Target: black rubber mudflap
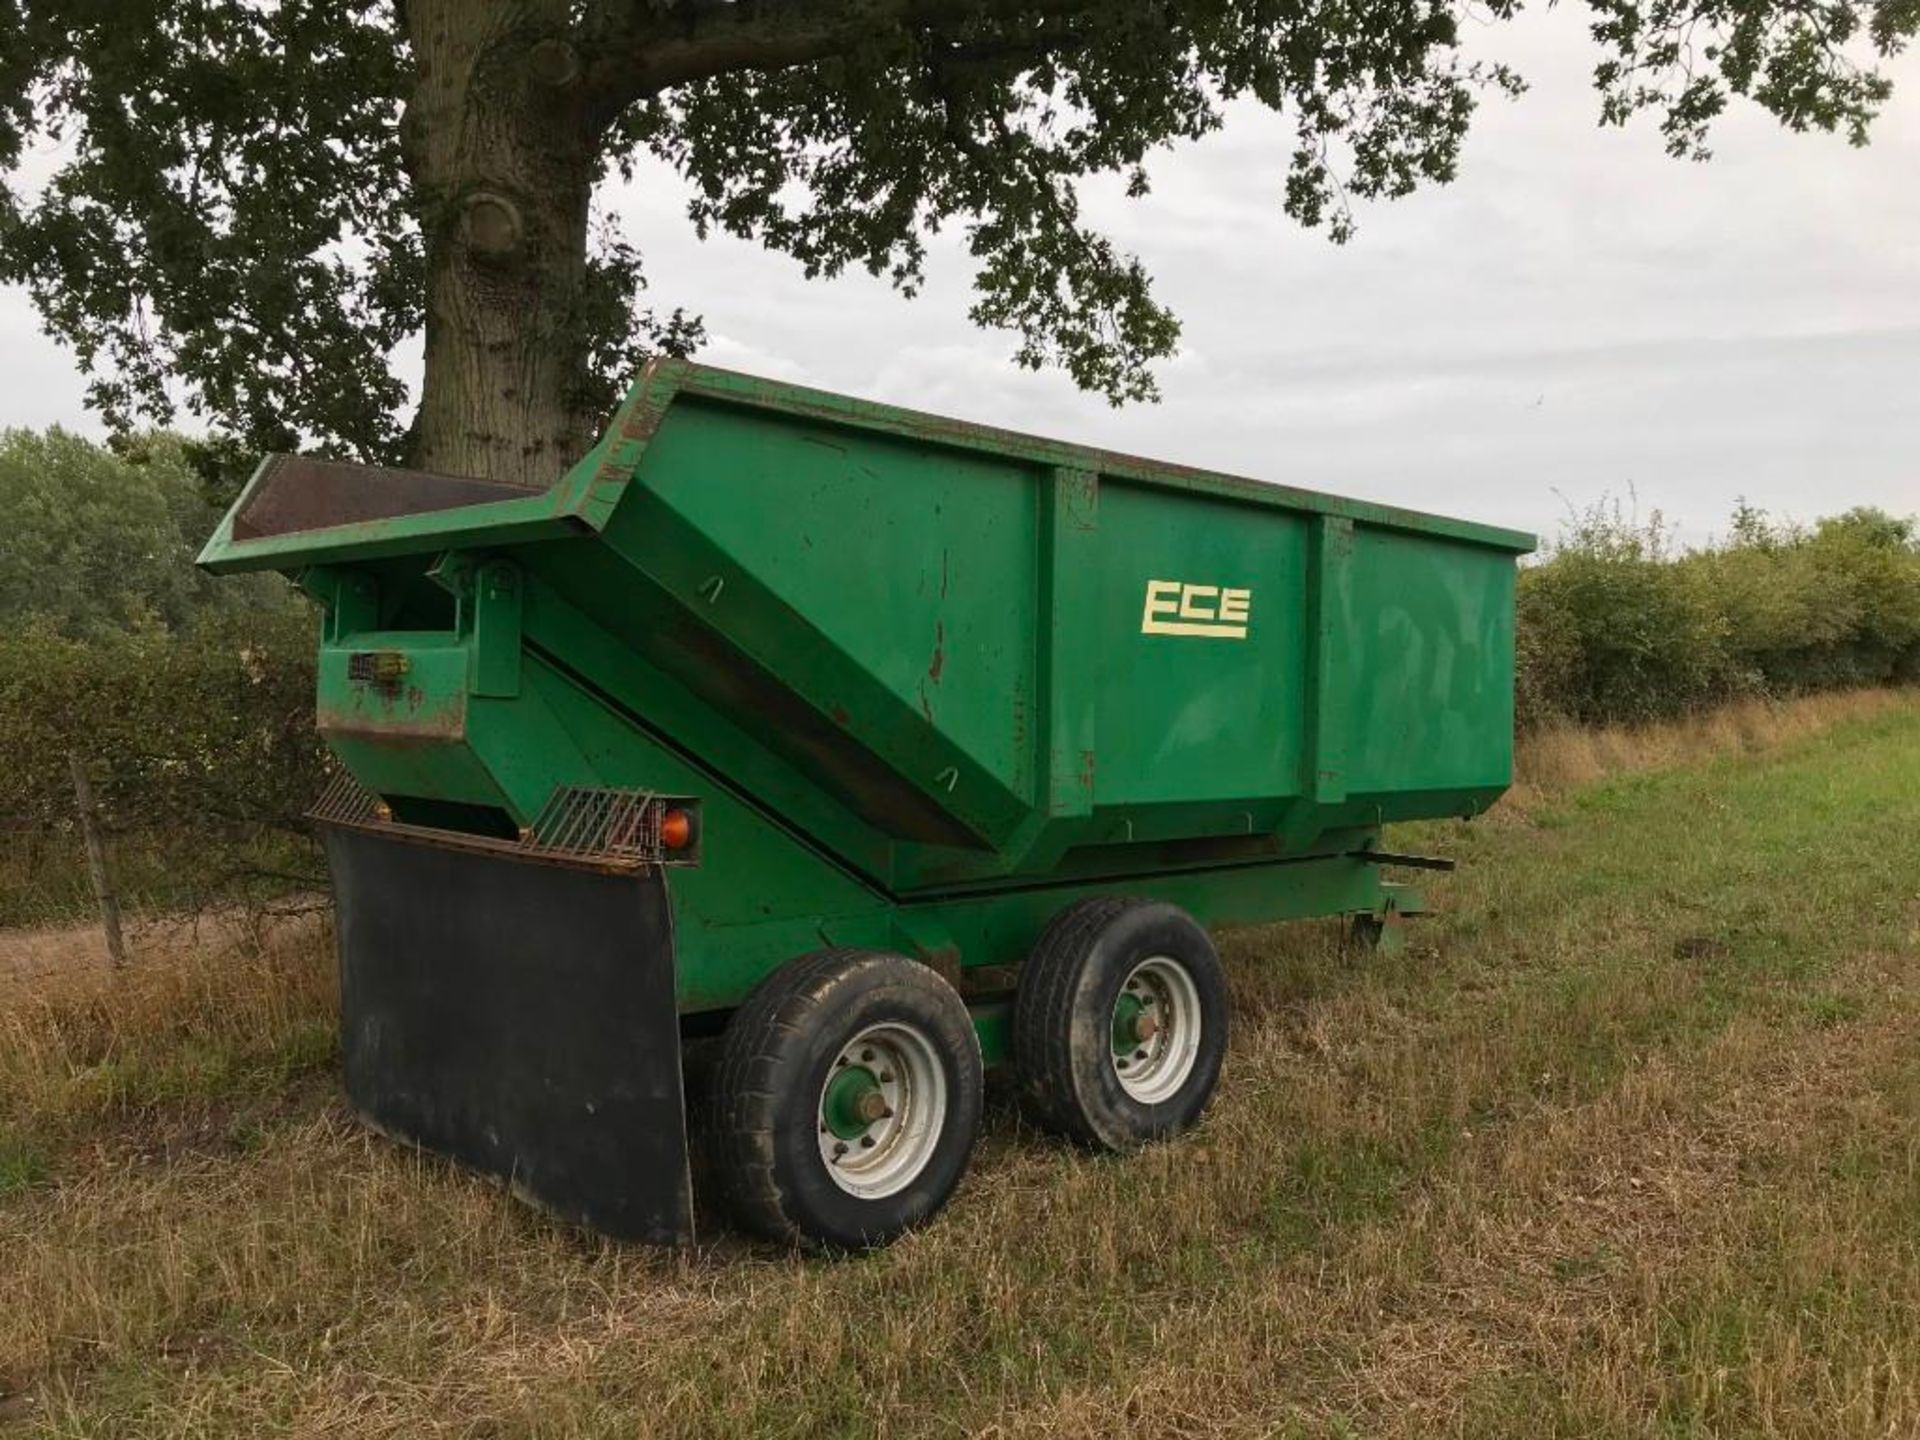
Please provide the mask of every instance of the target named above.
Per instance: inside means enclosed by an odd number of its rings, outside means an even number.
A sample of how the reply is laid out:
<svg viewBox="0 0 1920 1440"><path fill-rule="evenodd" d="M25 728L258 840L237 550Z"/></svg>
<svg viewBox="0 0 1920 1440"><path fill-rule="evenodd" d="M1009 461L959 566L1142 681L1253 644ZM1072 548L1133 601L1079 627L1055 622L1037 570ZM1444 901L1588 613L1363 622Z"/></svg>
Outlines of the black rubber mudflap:
<svg viewBox="0 0 1920 1440"><path fill-rule="evenodd" d="M556 1214L618 1238L674 1243L691 1239L692 1211L669 907L663 873L613 874L329 826L323 828L336 892L344 1070L350 1101L378 1128L509 1180L517 1191Z"/></svg>

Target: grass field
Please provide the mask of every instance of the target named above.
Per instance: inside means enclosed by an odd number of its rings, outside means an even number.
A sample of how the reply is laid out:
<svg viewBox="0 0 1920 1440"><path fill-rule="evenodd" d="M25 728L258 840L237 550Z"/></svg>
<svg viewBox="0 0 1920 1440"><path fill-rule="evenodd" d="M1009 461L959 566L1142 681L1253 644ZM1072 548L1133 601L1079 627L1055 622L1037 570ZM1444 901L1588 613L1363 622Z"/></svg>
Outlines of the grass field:
<svg viewBox="0 0 1920 1440"><path fill-rule="evenodd" d="M1908 699L1783 727L1774 744L1642 745L1663 767L1594 779L1632 759L1568 738L1516 803L1484 822L1395 837L1459 855L1463 872L1431 888L1443 911L1395 958L1345 954L1329 924L1227 936L1238 1026L1222 1092L1199 1134L1127 1162L1066 1154L996 1107L969 1183L935 1228L865 1261L807 1262L728 1241L676 1256L602 1245L545 1222L484 1184L364 1136L335 1101L324 941L297 932L266 950L181 950L110 987L91 977L0 992L0 1432L30 1435L908 1436L1888 1436L1920 1433L1920 705Z"/></svg>

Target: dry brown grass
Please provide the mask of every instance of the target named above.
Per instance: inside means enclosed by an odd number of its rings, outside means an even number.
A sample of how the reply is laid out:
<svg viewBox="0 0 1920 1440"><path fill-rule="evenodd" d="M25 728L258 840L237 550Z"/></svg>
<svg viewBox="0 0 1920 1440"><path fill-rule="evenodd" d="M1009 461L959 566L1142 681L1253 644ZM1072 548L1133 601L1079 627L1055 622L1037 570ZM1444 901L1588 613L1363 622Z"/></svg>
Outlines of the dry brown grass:
<svg viewBox="0 0 1920 1440"><path fill-rule="evenodd" d="M100 963L47 972L0 992L0 1138L30 1134L36 1148L57 1148L72 1141L135 1137L143 1124L161 1124L188 1108L255 1093L274 1093L294 1074L331 1063L334 989L325 936L317 925L307 924L249 936L209 930L176 932L200 937L170 950L151 949L146 960L116 974Z"/></svg>
<svg viewBox="0 0 1920 1440"><path fill-rule="evenodd" d="M344 1117L309 1042L331 1019L321 947L183 955L176 975L26 1008L0 996L0 1120L46 1151L45 1176L0 1195L0 1381L26 1431L50 1435L990 1435L994 1436L1907 1435L1920 1426L1920 894L1892 834L1920 834L1920 709L1895 703L1834 720L1824 736L1574 791L1505 822L1428 837L1470 859L1408 956L1356 961L1326 925L1243 932L1226 939L1238 1021L1229 1075L1201 1133L1127 1163L1093 1160L1044 1143L997 1109L969 1184L941 1224L868 1261L823 1264L714 1240L677 1256L599 1244L534 1216L487 1184L369 1137ZM169 1080L115 1088L92 1075L103 1061Z"/></svg>
<svg viewBox="0 0 1920 1440"><path fill-rule="evenodd" d="M1836 1173L1852 1153L1873 1153L1875 1181L1895 1178L1910 1205L1919 1184L1910 1108L1920 1042L1920 1011L1909 974L1885 970L1889 957L1868 957L1849 978L1899 998L1875 1019L1812 1029L1784 1048L1776 1027L1743 1015L1683 1064L1659 1055L1634 1066L1592 1103L1542 1111L1530 1125L1473 1146L1433 1184L1421 1212L1373 1237L1399 1247L1413 1234L1430 1237L1432 1261L1409 1279L1408 1312L1420 1316L1392 1339L1409 1353L1446 1354L1447 1364L1407 1367L1389 1401L1397 1430L1418 1414L1434 1429L1458 1428L1486 1392L1525 1376L1557 1376L1559 1408L1595 1431L1631 1432L1661 1414L1689 1413L1716 1433L1909 1434L1920 1416L1920 1326L1912 1248L1890 1235L1886 1195L1865 1193ZM1861 1287L1839 1313L1821 1314L1828 1282L1839 1276ZM1888 1238L1896 1243L1884 1269L1870 1256Z"/></svg>
<svg viewBox="0 0 1920 1440"><path fill-rule="evenodd" d="M1915 703L1912 691L1865 689L1811 695L1788 700L1749 699L1680 719L1635 726L1584 727L1561 723L1521 736L1515 755L1515 786L1504 804L1523 810L1559 794L1621 774L1699 763L1719 756L1756 753L1851 722L1887 713Z"/></svg>
<svg viewBox="0 0 1920 1440"><path fill-rule="evenodd" d="M123 925L129 960L137 970L150 957L165 968L187 954L281 947L312 939L322 922L323 896L290 896L271 908L234 907L210 909L188 915L160 914L126 916ZM88 921L0 929L0 1001L15 993L38 995L106 984L112 975L106 943L98 922Z"/></svg>

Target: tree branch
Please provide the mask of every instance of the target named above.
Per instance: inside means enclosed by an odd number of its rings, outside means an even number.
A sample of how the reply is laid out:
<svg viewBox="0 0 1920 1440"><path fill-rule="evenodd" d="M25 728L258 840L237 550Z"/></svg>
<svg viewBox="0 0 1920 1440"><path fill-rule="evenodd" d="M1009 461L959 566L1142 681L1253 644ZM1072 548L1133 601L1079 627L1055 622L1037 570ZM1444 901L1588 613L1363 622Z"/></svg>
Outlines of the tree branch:
<svg viewBox="0 0 1920 1440"><path fill-rule="evenodd" d="M627 10L600 35L589 37L591 54L585 82L604 103L620 106L670 88L732 72L785 70L847 53L877 31L892 27L936 34L995 17L1020 24L1100 11L1101 0L872 0L795 0L782 4L693 0L660 13L640 0L627 0Z"/></svg>

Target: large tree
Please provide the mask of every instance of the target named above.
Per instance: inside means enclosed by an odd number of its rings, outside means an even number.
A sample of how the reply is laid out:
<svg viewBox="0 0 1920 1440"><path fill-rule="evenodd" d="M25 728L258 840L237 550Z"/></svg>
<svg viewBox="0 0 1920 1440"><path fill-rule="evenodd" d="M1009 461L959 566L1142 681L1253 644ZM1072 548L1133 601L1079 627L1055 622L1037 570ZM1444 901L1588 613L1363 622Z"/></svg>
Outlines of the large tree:
<svg viewBox="0 0 1920 1440"><path fill-rule="evenodd" d="M596 188L651 153L691 181L690 224L756 238L822 275L861 265L909 293L919 285L929 233L958 225L977 265L975 320L1013 332L1021 364L1054 364L1116 400L1152 394L1152 362L1171 353L1179 331L1138 262L1084 223L1076 190L1087 176L1118 172L1141 192L1150 151L1219 127L1226 102L1248 97L1287 116L1293 135L1281 202L1293 218L1345 238L1350 197L1394 196L1453 177L1477 95L1521 80L1463 57L1455 0L0 0L0 278L27 283L49 330L72 348L92 378L90 399L115 424L167 419L181 397L247 448L307 447L539 484L583 448L637 354L697 344L698 320L640 308L640 254L592 206ZM1707 129L1732 96L1749 96L1795 129L1824 128L1860 143L1889 86L1874 68L1920 26L1920 0L1588 0L1602 119L1655 111L1674 154L1703 154ZM412 413L394 355L424 333L424 390ZM1477 0L1475 19L1510 19L1519 0Z"/></svg>

